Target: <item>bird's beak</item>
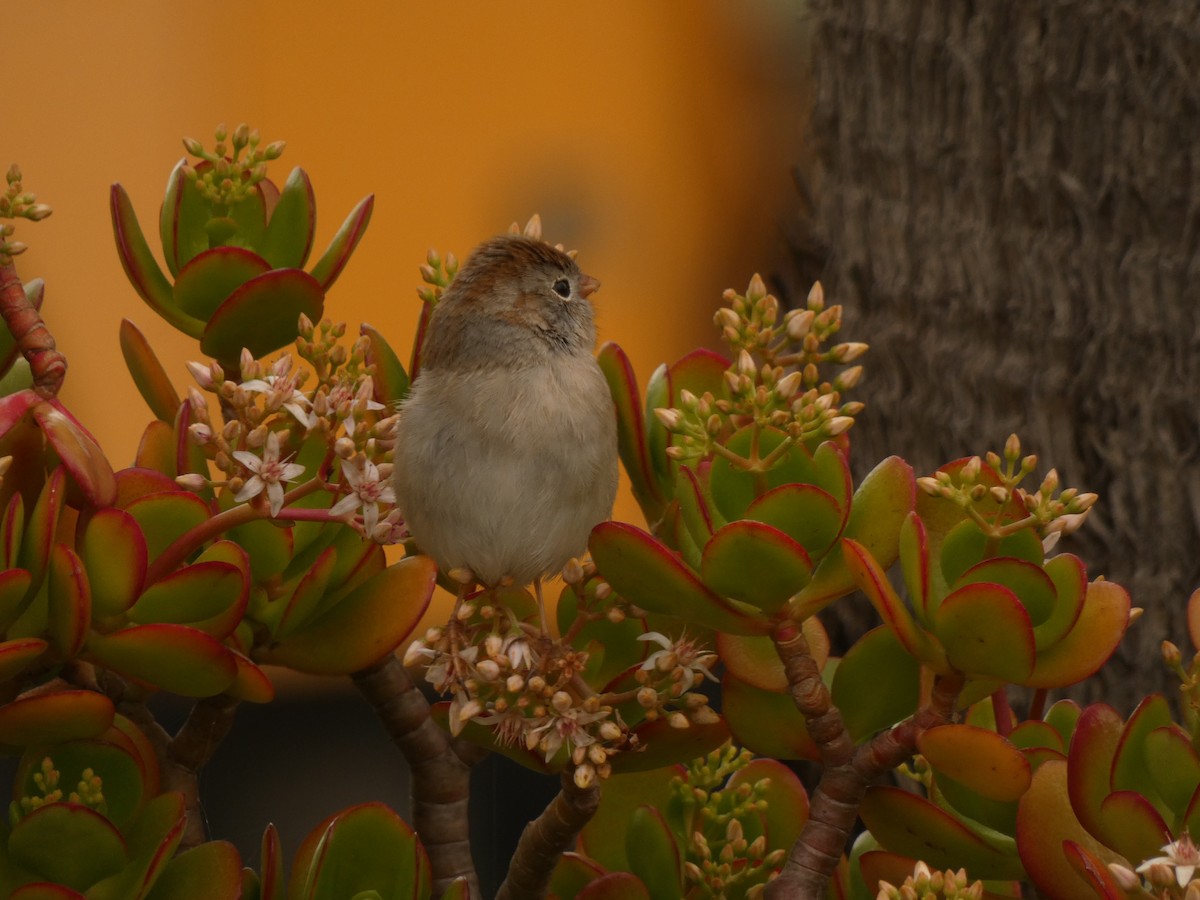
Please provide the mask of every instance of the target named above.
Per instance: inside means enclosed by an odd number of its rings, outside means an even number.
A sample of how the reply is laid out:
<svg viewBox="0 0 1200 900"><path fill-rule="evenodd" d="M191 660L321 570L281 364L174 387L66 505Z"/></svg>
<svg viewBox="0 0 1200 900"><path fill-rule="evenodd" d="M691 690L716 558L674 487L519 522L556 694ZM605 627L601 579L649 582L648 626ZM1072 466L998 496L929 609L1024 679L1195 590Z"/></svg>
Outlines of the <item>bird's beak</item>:
<svg viewBox="0 0 1200 900"><path fill-rule="evenodd" d="M599 289L601 284L599 280L589 275L584 275L581 279L578 286L578 291L581 297L586 298Z"/></svg>

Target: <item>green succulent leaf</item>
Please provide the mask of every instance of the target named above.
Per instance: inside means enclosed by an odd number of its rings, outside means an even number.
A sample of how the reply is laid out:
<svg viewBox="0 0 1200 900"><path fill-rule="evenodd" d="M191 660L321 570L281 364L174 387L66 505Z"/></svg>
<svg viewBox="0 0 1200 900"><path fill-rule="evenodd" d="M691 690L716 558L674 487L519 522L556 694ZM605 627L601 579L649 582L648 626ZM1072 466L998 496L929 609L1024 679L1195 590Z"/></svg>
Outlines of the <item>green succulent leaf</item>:
<svg viewBox="0 0 1200 900"><path fill-rule="evenodd" d="M125 842L119 832L104 816L88 807L75 803L59 802L45 805L30 813L13 828L8 840L8 851L13 861L46 881L55 882L79 891L85 890L101 879L121 871L127 860Z"/></svg>
<svg viewBox="0 0 1200 900"><path fill-rule="evenodd" d="M1126 590L1113 582L1097 581L1088 585L1084 605L1073 627L1061 641L1038 653L1036 666L1031 676L1023 682L1029 687L1061 687L1076 683L1092 675L1106 662L1115 650L1128 626L1131 602Z"/></svg>
<svg viewBox="0 0 1200 900"><path fill-rule="evenodd" d="M49 647L49 643L41 638L31 637L0 641L0 683L7 681L29 667L43 655Z"/></svg>
<svg viewBox="0 0 1200 900"><path fill-rule="evenodd" d="M934 869L965 867L973 877L1005 880L1022 878L1024 872L1012 841L994 833L986 840L979 831L919 796L898 788L877 786L869 788L860 808L860 816L870 831L888 850L924 860Z"/></svg>
<svg viewBox="0 0 1200 900"><path fill-rule="evenodd" d="M51 744L98 736L106 731L112 724L115 711L112 702L106 697L93 691L81 690L62 690L48 693L19 697L0 707L0 743L18 746L27 746L33 744Z"/></svg>
<svg viewBox="0 0 1200 900"><path fill-rule="evenodd" d="M568 852L562 854L552 876L549 888L549 897L574 898L583 887L605 874L605 868L594 860L578 853ZM450 900L471 900L465 894L461 898L455 897ZM444 894L443 900L448 900Z"/></svg>
<svg viewBox="0 0 1200 900"><path fill-rule="evenodd" d="M145 537L148 559L153 561L178 538L208 520L210 513L208 505L198 496L189 492L180 490L172 484L174 490L148 494L134 499L124 509L134 519Z"/></svg>
<svg viewBox="0 0 1200 900"><path fill-rule="evenodd" d="M118 253L127 276L140 297L169 324L193 338L198 338L203 330L203 322L185 313L175 306L172 287L151 253L126 192L120 184L113 184L110 194L110 210Z"/></svg>
<svg viewBox="0 0 1200 900"><path fill-rule="evenodd" d="M647 643L636 639L648 630L645 620L628 616L619 622L613 622L603 616L588 621L578 629L572 644L576 649L589 649L588 663L583 673L586 682L596 687L606 684L631 667L641 662L647 651ZM560 596L556 610L560 633L566 633L576 619L578 607L578 598L573 588L567 586Z"/></svg>
<svg viewBox="0 0 1200 900"><path fill-rule="evenodd" d="M649 805L659 809L665 808L673 792L671 785L672 779L686 774L682 766L671 765L666 767L615 775L605 783L597 811L579 833L579 848L588 861L593 861L608 870L629 870L630 864L625 837L625 828L636 809L643 805Z"/></svg>
<svg viewBox="0 0 1200 900"><path fill-rule="evenodd" d="M1144 754L1154 790L1163 800L1177 822L1182 821L1188 805L1200 784L1200 758L1189 737L1182 729L1172 723L1155 728L1144 736Z"/></svg>
<svg viewBox="0 0 1200 900"><path fill-rule="evenodd" d="M108 507L96 511L85 526L80 544L80 552L92 594L92 605L96 615L102 617L118 615L130 607L141 593L146 573L148 554L145 538L134 517L124 510L114 507Z"/></svg>
<svg viewBox="0 0 1200 900"><path fill-rule="evenodd" d="M1025 756L1010 742L996 732L968 724L949 724L925 730L918 738L918 748L939 775L946 775L968 788L989 799L1000 801L1015 801L1028 789L1031 778L1031 768Z"/></svg>
<svg viewBox="0 0 1200 900"><path fill-rule="evenodd" d="M632 873L639 877L646 886L654 900L682 900L682 861L679 846L661 811L656 807L644 804L635 809L626 826L626 852Z"/></svg>
<svg viewBox="0 0 1200 900"><path fill-rule="evenodd" d="M646 532L624 523L606 522L593 529L589 546L598 569L618 594L643 609L671 615L734 634L765 634L769 629L769 623L750 608L736 606L711 590L664 545Z"/></svg>
<svg viewBox="0 0 1200 900"><path fill-rule="evenodd" d="M851 487L850 475L844 455L832 442L825 442L812 455L801 445L795 444L785 451L778 463L764 473L752 472L734 465L724 456L717 456L712 463L710 481L712 493L718 510L729 521L744 518L751 503L770 490L786 484L810 484L821 488L841 504L848 500ZM790 439L780 430L749 425L734 433L726 443L727 449L744 458L750 458L757 442L757 455L765 458Z"/></svg>
<svg viewBox="0 0 1200 900"><path fill-rule="evenodd" d="M236 848L226 841L210 841L187 850L169 862L156 880L145 900L240 900L242 896L242 863Z"/></svg>
<svg viewBox="0 0 1200 900"><path fill-rule="evenodd" d="M92 600L90 586L82 561L74 551L62 544L55 544L51 554L48 575L48 593L49 633L56 650L65 658L71 659L81 650L90 628L92 616Z"/></svg>
<svg viewBox="0 0 1200 900"><path fill-rule="evenodd" d="M1083 710L1075 727L1068 751L1067 787L1070 795L1070 805L1082 826L1106 844L1111 842L1101 810L1104 799L1112 791L1111 780L1112 764L1123 732L1124 724L1116 710L1104 704L1093 704Z"/></svg>
<svg viewBox="0 0 1200 900"><path fill-rule="evenodd" d="M675 484L675 501L678 505L680 521L687 531L693 546L699 549L706 545L719 525L714 520L700 481L694 472L688 466L681 466L678 471Z"/></svg>
<svg viewBox="0 0 1200 900"><path fill-rule="evenodd" d="M818 749L808 734L805 720L787 693L762 690L745 683L726 672L722 680L722 708L725 719L736 743L761 755L782 759L819 759Z"/></svg>
<svg viewBox="0 0 1200 900"><path fill-rule="evenodd" d="M1045 620L1034 626L1035 638L1039 651L1055 645L1074 627L1082 611L1087 591L1086 570L1080 558L1068 553L1061 553L1046 561L1043 570L1053 583L1055 594L1053 609Z"/></svg>
<svg viewBox="0 0 1200 900"><path fill-rule="evenodd" d="M767 614L773 614L809 582L812 571L812 562L803 546L778 529L754 520L742 520L727 524L717 531L703 549L701 572L705 583L720 594L750 605Z"/></svg>
<svg viewBox="0 0 1200 900"><path fill-rule="evenodd" d="M209 318L200 337L201 351L220 361L236 361L244 347L256 357L263 356L291 342L296 338L299 315L303 313L314 321L320 321L324 307L324 288L311 276L299 269L277 269L259 275L244 282L231 293Z"/></svg>
<svg viewBox="0 0 1200 900"><path fill-rule="evenodd" d="M347 674L364 668L394 650L414 628L428 606L436 580L436 566L426 556L405 557L354 589L329 610L282 639L274 641L256 652L256 662L282 665L313 674ZM362 628L362 622L371 622L372 628Z"/></svg>
<svg viewBox="0 0 1200 900"><path fill-rule="evenodd" d="M249 586L244 571L232 564L220 560L195 563L171 573L147 589L128 611L130 620L141 625L155 622L188 624L219 639L229 636L240 620L247 604Z"/></svg>
<svg viewBox="0 0 1200 900"><path fill-rule="evenodd" d="M374 400L394 410L408 392L410 380L399 358L381 333L370 325L364 323L360 327L360 333L368 338L367 353L367 362L375 367L373 376Z"/></svg>
<svg viewBox="0 0 1200 900"><path fill-rule="evenodd" d="M841 710L847 730L855 741L859 742L916 712L920 695L920 667L916 660L903 646L893 630L886 626L878 626L859 638L845 654L834 673L831 689L834 704ZM888 673L887 678L880 678L881 671Z"/></svg>
<svg viewBox="0 0 1200 900"><path fill-rule="evenodd" d="M1146 737L1156 729L1172 726L1171 712L1166 699L1160 694L1152 694L1141 701L1128 719L1115 752L1112 766L1111 785L1115 791L1128 790L1142 795L1156 806L1163 815L1170 815L1170 811L1155 790L1145 744Z"/></svg>
<svg viewBox="0 0 1200 900"><path fill-rule="evenodd" d="M116 486L112 467L94 438L56 398L33 405L31 411L47 441L56 453L75 486L89 505L99 507L111 505L116 498ZM72 501L73 505L80 505L80 499L76 496Z"/></svg>
<svg viewBox="0 0 1200 900"><path fill-rule="evenodd" d="M66 477L64 468L57 467L50 474L27 521L23 532L19 560L21 567L30 573L32 587L40 586L45 574L63 506L65 501Z"/></svg>
<svg viewBox="0 0 1200 900"><path fill-rule="evenodd" d="M208 697L220 693L230 686L237 673L237 666L229 650L213 637L189 626L171 623L156 623L135 626L109 634L91 633L85 652L96 661L122 674L186 697Z"/></svg>
<svg viewBox="0 0 1200 900"><path fill-rule="evenodd" d="M616 409L618 430L618 449L621 460L630 479L632 491L647 520L652 523L659 521L667 501L652 463L648 450L645 415L634 370L626 354L619 345L607 341L597 353L597 361L606 380Z"/></svg>
<svg viewBox="0 0 1200 900"><path fill-rule="evenodd" d="M935 632L945 648L948 661L958 670L976 676L991 677L1023 685L1033 671L1036 651L1032 629L1026 609L1008 588L989 583L974 583L958 588L945 598L934 614Z"/></svg>
<svg viewBox="0 0 1200 900"><path fill-rule="evenodd" d="M6 631L22 612L25 606L25 598L31 594L32 576L26 569L10 568L0 572L0 633Z"/></svg>
<svg viewBox="0 0 1200 900"><path fill-rule="evenodd" d="M119 873L94 885L88 892L88 900L125 900L144 897L172 857L182 838L185 822L183 797L174 791L158 795L148 802L125 832L131 862ZM105 776L106 791L112 774Z"/></svg>
<svg viewBox="0 0 1200 900"><path fill-rule="evenodd" d="M307 261L312 247L316 219L315 198L310 179L303 169L297 167L292 170L269 216L265 235L261 243L260 252L273 268L302 268Z"/></svg>
<svg viewBox="0 0 1200 900"><path fill-rule="evenodd" d="M128 319L122 319L119 331L119 343L127 367L139 392L157 419L167 423L173 422L180 403L179 398L165 370L142 332Z"/></svg>
<svg viewBox="0 0 1200 900"><path fill-rule="evenodd" d="M622 753L610 758L613 771L621 773L652 769L687 761L711 752L730 739L730 731L724 719L719 718L714 722L702 724L690 722L686 728L674 728L666 718L661 717L652 721L643 721L631 730L645 750L637 753Z"/></svg>
<svg viewBox="0 0 1200 900"><path fill-rule="evenodd" d="M185 313L206 322L238 287L274 268L267 260L253 251L234 246L221 246L206 250L193 257L178 273L173 290L175 304Z"/></svg>
<svg viewBox="0 0 1200 900"><path fill-rule="evenodd" d="M576 900L654 900L647 887L637 876L627 872L611 872L601 876L584 887L576 897Z"/></svg>
<svg viewBox="0 0 1200 900"><path fill-rule="evenodd" d="M335 547L328 547L298 581L294 590L286 602L276 600L276 606L281 612L275 632L276 639L282 639L304 625L319 608L337 562L337 552Z"/></svg>
<svg viewBox="0 0 1200 900"><path fill-rule="evenodd" d="M752 502L746 509L745 518L765 523L781 530L803 546L811 557L818 559L828 551L841 533L849 512L849 503L842 507L829 492L811 484L786 484L767 492Z"/></svg>
<svg viewBox="0 0 1200 900"><path fill-rule="evenodd" d="M159 219L160 237L166 263L171 274L175 276L189 260L209 247L208 235L204 227L210 216L208 205L203 202L186 176L187 159L179 159L169 176ZM202 171L209 163L200 163L196 168ZM185 197L190 194L195 195L185 204Z"/></svg>
<svg viewBox="0 0 1200 900"><path fill-rule="evenodd" d="M322 292L328 291L339 275L365 232L373 211L374 195L370 195L359 202L344 221L328 247L311 270L312 276L319 285Z"/></svg>

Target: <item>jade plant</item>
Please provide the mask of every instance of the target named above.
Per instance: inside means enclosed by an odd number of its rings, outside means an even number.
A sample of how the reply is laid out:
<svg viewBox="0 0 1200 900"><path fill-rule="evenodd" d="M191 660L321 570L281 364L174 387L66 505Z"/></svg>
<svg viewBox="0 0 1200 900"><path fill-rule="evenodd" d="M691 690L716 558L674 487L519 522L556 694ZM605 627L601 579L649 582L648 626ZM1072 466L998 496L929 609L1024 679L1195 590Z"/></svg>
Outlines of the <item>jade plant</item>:
<svg viewBox="0 0 1200 900"><path fill-rule="evenodd" d="M14 223L49 215L12 168L0 206L0 472L0 750L19 757L7 822L0 829L0 893L19 898L482 898L469 844L467 790L474 763L495 751L560 784L558 796L524 831L498 895L504 898L1023 897L1195 897L1200 854L1191 838L1200 805L1200 665L1167 642L1163 656L1182 682L1178 722L1166 697L1148 697L1131 716L1051 696L1103 667L1137 613L1125 591L1055 545L1084 522L1097 497L1064 485L1012 436L1001 451L955 460L922 477L898 456L879 461L857 484L850 465L866 342L840 340L844 312L816 284L802 305L786 310L756 275L743 293L728 290L714 319L724 350L699 349L651 374L643 395L629 360L615 343L598 350L617 415L621 459L645 521L603 523L592 532L589 557L568 564L551 621L522 584L480 589L434 567L408 534L389 485L396 410L420 366L424 326L458 269L456 256L430 251L420 269L416 339L407 367L375 328L352 333L326 316L327 294L366 231L374 198L363 199L310 269L315 219L313 186L299 167L277 188L267 171L285 149L244 126L218 129L212 150L193 140L169 177L159 220L161 266L119 184L109 194L116 249L135 291L166 321L198 342L194 358L164 366L132 321L118 328L124 360L151 413L132 463L115 471L88 430L57 398L67 367L41 314L45 285L16 276ZM315 826L289 863L266 822L258 872L245 868L234 846L206 833L197 778L244 702L271 703L273 667L353 680L412 769L412 825L376 802L337 812ZM880 622L845 648L833 648L819 614L859 590ZM159 691L191 699L191 712L178 732L167 733L146 702ZM449 620L414 634L437 583L459 596ZM180 397L167 373L186 369L193 385ZM536 216L524 233L542 238Z"/></svg>

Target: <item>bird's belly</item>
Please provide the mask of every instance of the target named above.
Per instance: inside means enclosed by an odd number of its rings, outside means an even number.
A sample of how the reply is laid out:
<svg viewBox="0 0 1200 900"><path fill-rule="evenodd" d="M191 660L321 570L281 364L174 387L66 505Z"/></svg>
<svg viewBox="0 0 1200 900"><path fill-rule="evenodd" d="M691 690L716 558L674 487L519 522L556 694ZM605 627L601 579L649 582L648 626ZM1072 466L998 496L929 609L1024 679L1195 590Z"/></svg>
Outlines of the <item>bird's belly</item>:
<svg viewBox="0 0 1200 900"><path fill-rule="evenodd" d="M517 372L427 373L402 414L396 454L398 502L420 547L445 567L466 566L488 584L508 575L521 584L561 567L570 557L583 553L591 527L610 516L616 481L614 420L602 377L590 357L586 361L594 371L538 367ZM603 404L580 399L596 397L599 387Z"/></svg>

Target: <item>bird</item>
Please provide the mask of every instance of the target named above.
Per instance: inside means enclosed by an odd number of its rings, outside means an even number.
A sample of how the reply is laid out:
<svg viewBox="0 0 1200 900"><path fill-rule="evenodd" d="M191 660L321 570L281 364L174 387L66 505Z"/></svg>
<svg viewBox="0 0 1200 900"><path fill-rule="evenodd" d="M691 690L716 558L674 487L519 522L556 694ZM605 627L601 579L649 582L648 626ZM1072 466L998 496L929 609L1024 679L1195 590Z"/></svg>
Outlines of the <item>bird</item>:
<svg viewBox="0 0 1200 900"><path fill-rule="evenodd" d="M392 479L396 504L417 547L460 584L533 584L545 624L540 582L585 553L591 528L611 517L619 478L615 403L594 354L596 332L591 297L601 283L583 272L570 255L532 236L509 234L486 240L471 253L441 297L429 320L418 373L400 406L395 436Z"/></svg>

